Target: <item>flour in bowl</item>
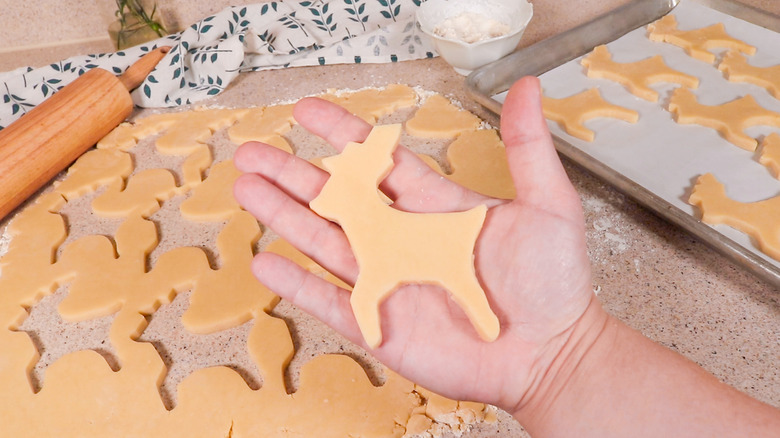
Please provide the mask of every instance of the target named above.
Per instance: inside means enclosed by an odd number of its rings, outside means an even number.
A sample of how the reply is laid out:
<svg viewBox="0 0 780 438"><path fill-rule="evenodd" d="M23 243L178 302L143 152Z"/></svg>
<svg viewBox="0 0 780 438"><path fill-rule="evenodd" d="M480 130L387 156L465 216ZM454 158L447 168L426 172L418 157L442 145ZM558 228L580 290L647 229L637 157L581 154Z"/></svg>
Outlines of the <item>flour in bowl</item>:
<svg viewBox="0 0 780 438"><path fill-rule="evenodd" d="M473 43L484 40L498 37L506 35L510 32L509 26L496 20L479 13L469 12L465 12L456 16L448 18L434 28L434 33L439 36L446 38L459 40L468 43Z"/></svg>

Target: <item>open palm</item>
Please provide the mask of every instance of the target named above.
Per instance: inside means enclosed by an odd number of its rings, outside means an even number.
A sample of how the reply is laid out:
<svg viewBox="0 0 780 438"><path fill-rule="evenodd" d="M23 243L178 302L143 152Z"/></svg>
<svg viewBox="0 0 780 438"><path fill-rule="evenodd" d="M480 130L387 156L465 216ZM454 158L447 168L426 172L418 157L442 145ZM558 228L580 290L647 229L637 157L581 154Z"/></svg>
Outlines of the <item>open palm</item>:
<svg viewBox="0 0 780 438"><path fill-rule="evenodd" d="M380 306L384 342L371 352L387 366L424 387L456 399L471 399L495 404L506 409L517 408L565 344L570 330L592 301L590 269L584 242L584 224L579 197L570 183L555 152L541 111L539 84L535 78L524 78L511 88L504 105L501 128L517 196L513 201L496 200L470 191L442 178L405 148L399 147L394 154L395 167L382 184L382 191L394 200L394 207L412 212L438 212L463 211L481 203L490 207L475 249L475 270L502 327L497 341L482 342L465 314L443 289L429 285L403 285ZM235 165L244 173L233 188L237 200L259 220L340 278L354 285L359 270L342 229L309 210L308 204L318 193L329 175L299 158L261 143L246 143L235 153ZM350 339L364 345L349 302L350 293L331 284L277 255L263 252L256 257L252 268L259 280L276 293L320 319ZM294 115L303 127L323 138L340 151L349 141L363 141L372 127L331 102L310 98L297 103Z"/></svg>

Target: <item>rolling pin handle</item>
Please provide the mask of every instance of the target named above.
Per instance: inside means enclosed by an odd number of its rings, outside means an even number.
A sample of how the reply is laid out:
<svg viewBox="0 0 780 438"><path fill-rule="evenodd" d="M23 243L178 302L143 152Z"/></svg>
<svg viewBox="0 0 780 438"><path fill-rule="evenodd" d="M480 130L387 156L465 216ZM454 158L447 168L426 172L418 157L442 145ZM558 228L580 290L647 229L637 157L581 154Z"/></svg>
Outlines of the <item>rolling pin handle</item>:
<svg viewBox="0 0 780 438"><path fill-rule="evenodd" d="M0 132L0 220L79 157L130 115L134 107L129 91L139 86L171 48L161 47L148 53L135 63L119 78L104 69L96 68L88 71L35 107Z"/></svg>
<svg viewBox="0 0 780 438"><path fill-rule="evenodd" d="M119 78L122 83L129 91L137 88L154 69L157 64L170 50L170 46L164 46L153 50L145 55L127 69Z"/></svg>

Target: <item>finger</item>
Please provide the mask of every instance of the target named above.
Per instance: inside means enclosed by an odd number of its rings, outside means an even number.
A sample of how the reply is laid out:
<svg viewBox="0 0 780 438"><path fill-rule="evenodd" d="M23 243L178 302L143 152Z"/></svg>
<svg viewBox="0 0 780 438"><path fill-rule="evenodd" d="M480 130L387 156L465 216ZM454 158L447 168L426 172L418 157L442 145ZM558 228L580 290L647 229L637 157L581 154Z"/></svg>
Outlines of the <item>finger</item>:
<svg viewBox="0 0 780 438"><path fill-rule="evenodd" d="M294 105L293 115L298 123L312 133L325 140L340 152L350 142L363 142L371 131L372 125L355 116L339 105L319 98L310 97L302 99Z"/></svg>
<svg viewBox="0 0 780 438"><path fill-rule="evenodd" d="M557 154L542 111L540 83L536 77L524 77L516 82L510 89L503 106L501 118L501 134L506 147L510 169L517 193L517 200L539 206L547 206L553 203L579 201Z"/></svg>
<svg viewBox="0 0 780 438"><path fill-rule="evenodd" d="M395 201L396 206L407 211L422 212L435 212L467 209L479 204L489 202L489 198L466 189L444 178L433 170L411 151L399 146L393 155L394 165L393 171L387 176L380 186L383 192ZM304 98L296 104L293 114L297 121L306 129L324 139L340 151L350 142L363 142L373 127L334 103L319 98Z"/></svg>
<svg viewBox="0 0 780 438"><path fill-rule="evenodd" d="M260 176L249 173L241 176L236 180L233 190L236 200L259 221L272 229L279 235L334 275L348 283L354 284L358 269L352 251L342 230L335 224L322 218L293 199L280 189Z"/></svg>
<svg viewBox="0 0 780 438"><path fill-rule="evenodd" d="M252 270L257 279L276 294L289 301L297 307L322 321L352 341L365 346L358 326L350 305L350 293L309 272L286 258L272 253L263 252L254 257L252 264Z"/></svg>
<svg viewBox="0 0 780 438"><path fill-rule="evenodd" d="M245 173L254 173L259 174L279 187L300 203L307 204L319 193L328 176L327 172L320 169L305 160L269 145L256 142L248 142L239 147L234 154L234 163L237 169Z"/></svg>

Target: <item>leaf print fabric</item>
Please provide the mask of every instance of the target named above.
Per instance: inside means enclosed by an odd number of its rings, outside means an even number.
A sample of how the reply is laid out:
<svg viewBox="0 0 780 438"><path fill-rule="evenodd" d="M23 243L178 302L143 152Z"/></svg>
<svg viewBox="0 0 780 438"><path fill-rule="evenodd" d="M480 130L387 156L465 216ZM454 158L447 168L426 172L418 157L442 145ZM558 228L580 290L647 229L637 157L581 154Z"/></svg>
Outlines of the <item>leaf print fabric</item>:
<svg viewBox="0 0 780 438"><path fill-rule="evenodd" d="M303 66L352 63L380 63L395 62L436 56L434 49L421 34L413 17L421 2L416 0L318 0L314 1L281 1L231 7L195 23L181 32L138 46L114 53L79 56L38 68L25 67L0 74L0 129L8 125L58 90L90 69L100 67L119 75L142 56L156 47L171 46L171 50L146 79L132 94L135 104L141 107L170 107L196 102L221 93L240 72Z"/></svg>

